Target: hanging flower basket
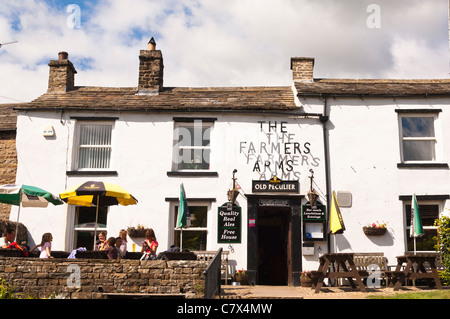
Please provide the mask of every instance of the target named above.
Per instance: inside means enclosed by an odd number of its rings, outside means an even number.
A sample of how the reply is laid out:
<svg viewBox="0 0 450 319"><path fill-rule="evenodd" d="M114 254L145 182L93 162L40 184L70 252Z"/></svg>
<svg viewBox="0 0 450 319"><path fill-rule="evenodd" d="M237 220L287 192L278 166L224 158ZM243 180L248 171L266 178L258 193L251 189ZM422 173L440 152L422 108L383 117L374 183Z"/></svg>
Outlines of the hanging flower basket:
<svg viewBox="0 0 450 319"><path fill-rule="evenodd" d="M145 237L145 236L147 229L143 228L128 228L127 231L129 236L132 237Z"/></svg>
<svg viewBox="0 0 450 319"><path fill-rule="evenodd" d="M380 228L366 227L367 226L363 227L363 230L366 235L379 236L383 235L385 234L387 229L385 228Z"/></svg>

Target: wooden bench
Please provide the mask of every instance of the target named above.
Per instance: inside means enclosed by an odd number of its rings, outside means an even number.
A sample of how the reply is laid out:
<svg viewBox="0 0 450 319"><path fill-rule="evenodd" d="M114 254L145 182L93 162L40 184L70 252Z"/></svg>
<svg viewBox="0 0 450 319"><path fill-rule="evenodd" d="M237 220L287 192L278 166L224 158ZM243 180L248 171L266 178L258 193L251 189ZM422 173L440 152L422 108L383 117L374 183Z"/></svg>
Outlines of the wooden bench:
<svg viewBox="0 0 450 319"><path fill-rule="evenodd" d="M417 263L413 263L413 271L415 274L411 276L410 280L406 280L405 270L405 266L402 262L401 266L399 263L397 266L389 266L389 270L385 272L385 276L390 279L390 287L394 287L397 281L403 282L404 286L408 285L408 282L411 281L413 286L417 285L416 284L416 280L415 278L419 268ZM435 256L434 264L435 268L438 272L445 270L445 266L442 263L442 256L440 252L418 252L415 254L410 252L406 252L404 256L419 256L423 255L428 256ZM422 265L426 273L422 271L420 276L423 280L423 278L433 278L431 266L429 262L425 261ZM396 258L398 259L402 259L402 255ZM391 271L390 269L395 269Z"/></svg>
<svg viewBox="0 0 450 319"><path fill-rule="evenodd" d="M229 267L228 259L229 251L222 251L221 258L221 278L225 280L225 284L228 285L228 281L229 273L228 269ZM212 260L216 254L218 252L216 251L193 251L197 256L197 260L200 261L204 261L208 262Z"/></svg>
<svg viewBox="0 0 450 319"><path fill-rule="evenodd" d="M375 253L354 253L354 262L358 270L361 277L368 278L375 269L372 268L375 264L379 269L381 277L379 278L386 280L386 286L388 286L389 277L386 276L386 272L388 271L388 259L385 257L383 252L379 252Z"/></svg>
<svg viewBox="0 0 450 319"><path fill-rule="evenodd" d="M369 277L374 270L370 266L377 265L381 274L381 279L386 279L386 285L387 287L389 278L385 275L388 270L388 266L387 265L388 261L386 257L384 257L384 253L354 253L353 260L360 276L365 279ZM318 271L312 271L310 272L314 288L321 273Z"/></svg>

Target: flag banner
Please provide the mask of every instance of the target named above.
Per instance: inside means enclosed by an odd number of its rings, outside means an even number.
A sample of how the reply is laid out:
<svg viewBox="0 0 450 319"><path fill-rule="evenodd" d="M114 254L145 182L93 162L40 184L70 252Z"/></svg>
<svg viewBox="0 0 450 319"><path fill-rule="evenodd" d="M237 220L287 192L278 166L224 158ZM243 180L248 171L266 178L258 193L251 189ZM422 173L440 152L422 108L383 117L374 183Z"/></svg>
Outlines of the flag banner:
<svg viewBox="0 0 450 319"><path fill-rule="evenodd" d="M329 230L331 234L341 234L345 231L345 227L339 205L337 201L335 192L333 190L332 196L332 200L331 207L330 211Z"/></svg>

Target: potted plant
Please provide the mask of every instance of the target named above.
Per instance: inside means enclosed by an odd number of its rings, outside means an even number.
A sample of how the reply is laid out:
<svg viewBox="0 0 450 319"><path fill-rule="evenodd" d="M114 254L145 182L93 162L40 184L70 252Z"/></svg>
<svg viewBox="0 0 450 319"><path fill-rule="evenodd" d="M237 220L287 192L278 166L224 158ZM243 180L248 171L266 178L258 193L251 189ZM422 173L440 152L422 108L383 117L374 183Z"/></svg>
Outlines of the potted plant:
<svg viewBox="0 0 450 319"><path fill-rule="evenodd" d="M300 280L301 282L301 286L304 287L311 287L312 283L312 279L311 272L306 270L305 270L301 272Z"/></svg>
<svg viewBox="0 0 450 319"><path fill-rule="evenodd" d="M235 272L235 273L232 277L233 282L236 282L240 284L241 285L248 285L248 276L245 270L242 269Z"/></svg>
<svg viewBox="0 0 450 319"><path fill-rule="evenodd" d="M132 237L145 237L145 234L147 229L143 226L139 224L135 227L128 227L127 231L129 236Z"/></svg>
<svg viewBox="0 0 450 319"><path fill-rule="evenodd" d="M363 227L363 230L366 235L371 235L378 236L383 235L385 234L387 229L386 227L387 223L381 223L375 222L377 223L372 223L368 225Z"/></svg>

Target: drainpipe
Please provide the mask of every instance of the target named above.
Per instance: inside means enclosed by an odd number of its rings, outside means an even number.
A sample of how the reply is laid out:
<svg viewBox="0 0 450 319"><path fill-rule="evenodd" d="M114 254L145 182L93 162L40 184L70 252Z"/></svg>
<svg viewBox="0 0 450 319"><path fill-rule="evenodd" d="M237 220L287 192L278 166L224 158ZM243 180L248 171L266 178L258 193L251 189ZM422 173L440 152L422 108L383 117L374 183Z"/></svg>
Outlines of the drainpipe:
<svg viewBox="0 0 450 319"><path fill-rule="evenodd" d="M322 124L323 128L323 134L324 154L325 166L326 188L326 192L328 212L327 217L326 227L327 237L327 245L328 253L331 253L331 249L330 234L328 230L329 226L329 212L331 205L331 196L330 198L331 190L330 172L329 153L329 141L327 128L327 124L329 120L329 117L327 101L328 95L322 95L324 101L323 114L319 118Z"/></svg>

